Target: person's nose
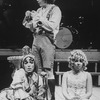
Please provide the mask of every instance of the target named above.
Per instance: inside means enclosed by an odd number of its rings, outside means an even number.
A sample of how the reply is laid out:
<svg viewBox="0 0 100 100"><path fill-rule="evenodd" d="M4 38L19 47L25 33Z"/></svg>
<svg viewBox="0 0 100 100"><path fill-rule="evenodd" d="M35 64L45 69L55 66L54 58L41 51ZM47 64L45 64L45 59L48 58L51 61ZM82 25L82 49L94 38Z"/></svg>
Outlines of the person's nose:
<svg viewBox="0 0 100 100"><path fill-rule="evenodd" d="M77 63L77 65L80 65L80 63Z"/></svg>
<svg viewBox="0 0 100 100"><path fill-rule="evenodd" d="M30 64L27 65L29 69L31 66Z"/></svg>
<svg viewBox="0 0 100 100"><path fill-rule="evenodd" d="M81 63L79 62L77 62L77 65L81 65Z"/></svg>

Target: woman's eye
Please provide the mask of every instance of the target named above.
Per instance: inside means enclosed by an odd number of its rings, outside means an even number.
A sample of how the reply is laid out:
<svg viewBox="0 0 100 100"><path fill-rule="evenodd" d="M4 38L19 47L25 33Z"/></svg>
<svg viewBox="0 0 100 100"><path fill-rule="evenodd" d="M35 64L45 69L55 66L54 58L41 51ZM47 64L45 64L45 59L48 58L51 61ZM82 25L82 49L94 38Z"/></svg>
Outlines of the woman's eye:
<svg viewBox="0 0 100 100"><path fill-rule="evenodd" d="M75 59L72 59L73 62L75 62Z"/></svg>
<svg viewBox="0 0 100 100"><path fill-rule="evenodd" d="M29 62L26 60L24 60L24 64L27 64Z"/></svg>
<svg viewBox="0 0 100 100"><path fill-rule="evenodd" d="M34 64L32 63L34 63L34 60L32 59L30 59L30 63Z"/></svg>
<svg viewBox="0 0 100 100"><path fill-rule="evenodd" d="M81 59L80 58L80 62L83 62L85 60Z"/></svg>
<svg viewBox="0 0 100 100"><path fill-rule="evenodd" d="M35 63L33 62L35 61L30 61L31 64Z"/></svg>
<svg viewBox="0 0 100 100"><path fill-rule="evenodd" d="M78 60L75 60L75 62L78 62Z"/></svg>
<svg viewBox="0 0 100 100"><path fill-rule="evenodd" d="M72 59L73 62L77 62L79 60L76 59Z"/></svg>
<svg viewBox="0 0 100 100"><path fill-rule="evenodd" d="M27 64L29 62L25 61L24 64Z"/></svg>

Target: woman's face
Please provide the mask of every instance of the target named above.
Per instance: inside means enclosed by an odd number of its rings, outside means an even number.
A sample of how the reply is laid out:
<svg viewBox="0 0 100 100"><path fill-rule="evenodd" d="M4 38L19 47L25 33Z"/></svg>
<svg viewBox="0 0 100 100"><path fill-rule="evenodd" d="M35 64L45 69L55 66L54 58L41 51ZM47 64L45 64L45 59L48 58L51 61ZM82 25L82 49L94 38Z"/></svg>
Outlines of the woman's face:
<svg viewBox="0 0 100 100"><path fill-rule="evenodd" d="M34 59L32 57L28 57L24 59L24 68L27 73L28 71L28 73L33 71L35 67L34 64Z"/></svg>
<svg viewBox="0 0 100 100"><path fill-rule="evenodd" d="M79 72L81 69L82 71L83 63L79 58L79 60L75 60L74 62L73 69L75 72Z"/></svg>

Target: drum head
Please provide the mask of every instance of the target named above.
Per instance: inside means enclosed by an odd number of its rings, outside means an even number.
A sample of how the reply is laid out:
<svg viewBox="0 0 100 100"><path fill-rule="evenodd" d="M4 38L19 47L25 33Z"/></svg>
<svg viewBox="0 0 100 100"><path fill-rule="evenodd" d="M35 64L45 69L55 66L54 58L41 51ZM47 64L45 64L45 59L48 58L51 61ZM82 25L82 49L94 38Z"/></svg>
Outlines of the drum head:
<svg viewBox="0 0 100 100"><path fill-rule="evenodd" d="M59 48L65 48L69 47L73 40L72 34L70 30L68 28L62 27L61 28L56 36L56 40L55 45Z"/></svg>

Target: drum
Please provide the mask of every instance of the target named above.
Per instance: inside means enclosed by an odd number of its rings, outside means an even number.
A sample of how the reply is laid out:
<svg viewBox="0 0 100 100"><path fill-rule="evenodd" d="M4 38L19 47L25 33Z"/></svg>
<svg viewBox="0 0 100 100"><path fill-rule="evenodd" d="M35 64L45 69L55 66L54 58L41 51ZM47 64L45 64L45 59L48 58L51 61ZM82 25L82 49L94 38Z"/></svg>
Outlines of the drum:
<svg viewBox="0 0 100 100"><path fill-rule="evenodd" d="M57 35L56 36L56 42L55 43L56 47L62 49L71 47L71 50L73 46L71 46L75 43L75 39L77 40L76 36L77 38L76 34L77 36L78 32L75 28L69 27L61 27ZM74 37L75 37L76 38L74 38Z"/></svg>

